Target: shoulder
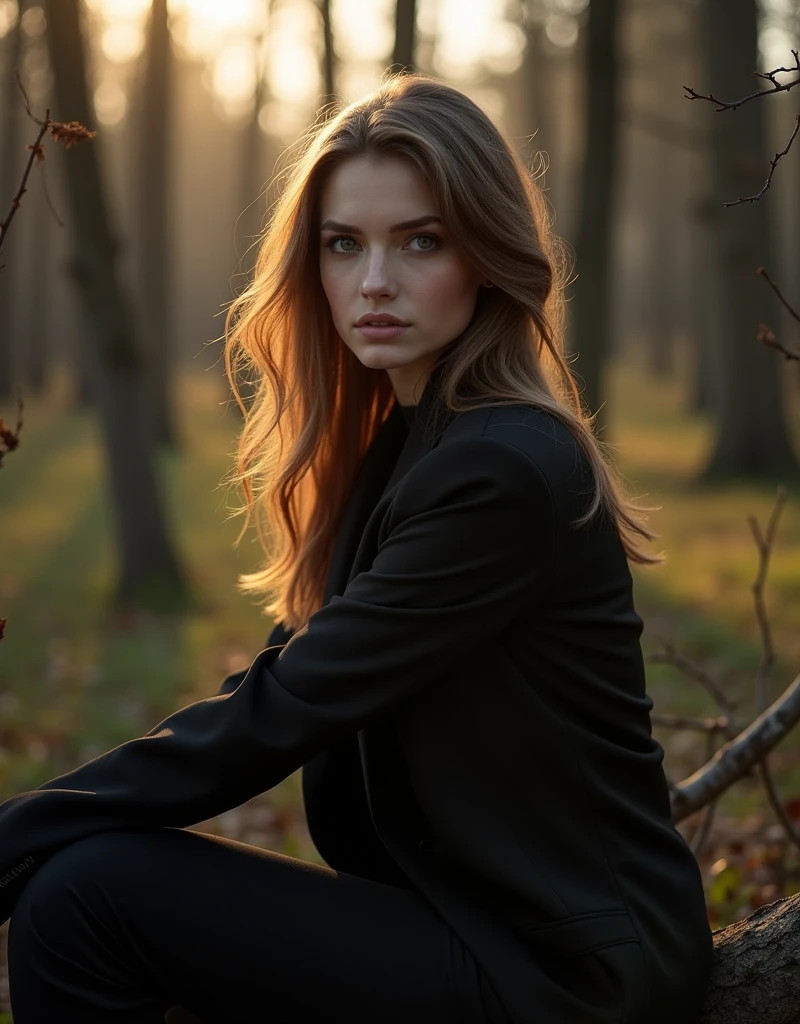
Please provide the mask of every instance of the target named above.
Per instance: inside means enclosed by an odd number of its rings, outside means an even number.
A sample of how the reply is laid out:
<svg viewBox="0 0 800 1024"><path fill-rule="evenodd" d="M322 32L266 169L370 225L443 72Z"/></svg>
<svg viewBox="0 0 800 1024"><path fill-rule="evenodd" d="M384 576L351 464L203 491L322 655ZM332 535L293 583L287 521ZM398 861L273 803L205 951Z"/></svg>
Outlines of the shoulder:
<svg viewBox="0 0 800 1024"><path fill-rule="evenodd" d="M492 503L523 508L552 524L557 511L551 487L554 476L550 465L554 459L574 467L577 447L568 429L555 418L533 406L515 405L471 410L454 416L435 444L406 473L399 486L395 501L395 511L403 515L425 508L463 502Z"/></svg>
<svg viewBox="0 0 800 1024"><path fill-rule="evenodd" d="M544 409L533 405L516 404L472 410L458 415L443 434L440 445L456 445L470 440L483 439L501 444L517 452L534 465L551 485L562 485L572 478L584 485L588 462L574 434L564 422Z"/></svg>
<svg viewBox="0 0 800 1024"><path fill-rule="evenodd" d="M557 519L571 520L580 516L585 510L594 490L592 467L572 430L558 417L535 405L516 404L471 410L455 416L442 435L438 445L422 461L430 460L429 471L447 474L457 471L457 464L484 465L509 487L525 493L539 503L546 494Z"/></svg>

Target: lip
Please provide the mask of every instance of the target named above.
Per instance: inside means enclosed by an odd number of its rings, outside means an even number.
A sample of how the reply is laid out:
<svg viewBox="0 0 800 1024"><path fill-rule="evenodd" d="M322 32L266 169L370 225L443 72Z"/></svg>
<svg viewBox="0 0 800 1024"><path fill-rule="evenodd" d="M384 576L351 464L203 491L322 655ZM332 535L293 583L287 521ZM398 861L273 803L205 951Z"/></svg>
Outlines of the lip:
<svg viewBox="0 0 800 1024"><path fill-rule="evenodd" d="M391 314L385 313L365 313L356 321L355 326L360 328L368 324L375 323L407 327L408 323Z"/></svg>
<svg viewBox="0 0 800 1024"><path fill-rule="evenodd" d="M395 338L401 334L407 329L409 325L386 322L379 325L366 325L356 328L366 337L375 340L382 340Z"/></svg>

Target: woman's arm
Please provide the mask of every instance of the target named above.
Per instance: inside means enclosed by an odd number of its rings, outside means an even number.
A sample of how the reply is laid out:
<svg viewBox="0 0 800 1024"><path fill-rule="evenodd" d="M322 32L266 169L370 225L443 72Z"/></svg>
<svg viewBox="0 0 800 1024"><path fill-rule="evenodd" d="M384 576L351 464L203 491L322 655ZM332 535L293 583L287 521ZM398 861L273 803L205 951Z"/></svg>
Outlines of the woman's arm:
<svg viewBox="0 0 800 1024"><path fill-rule="evenodd" d="M87 835L106 830L164 826L183 827L214 817L275 786L317 753L345 734L365 726L395 702L430 684L544 596L551 580L555 548L554 511L546 481L529 457L505 442L483 437L444 443L423 458L403 477L390 510L385 537L369 570L357 574L341 596L334 596L286 643L261 650L232 692L200 700L170 715L143 736L128 741L32 791L14 796L0 804L0 923L7 919L24 881L54 851Z"/></svg>
<svg viewBox="0 0 800 1024"><path fill-rule="evenodd" d="M284 645L290 639L294 632L293 630L287 630L282 622L278 622L274 626L269 635L266 642L265 647L277 645ZM237 688L244 678L249 670L249 669L239 670L226 677L221 685L217 695L223 695L231 692Z"/></svg>

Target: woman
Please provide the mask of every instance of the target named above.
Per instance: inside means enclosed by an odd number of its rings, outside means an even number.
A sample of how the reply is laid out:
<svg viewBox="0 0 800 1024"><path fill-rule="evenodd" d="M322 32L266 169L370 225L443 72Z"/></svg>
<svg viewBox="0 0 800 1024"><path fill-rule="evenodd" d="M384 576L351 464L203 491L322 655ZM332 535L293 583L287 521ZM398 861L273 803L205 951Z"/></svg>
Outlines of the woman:
<svg viewBox="0 0 800 1024"><path fill-rule="evenodd" d="M267 551L265 567L241 580L279 624L248 669L226 678L218 695L180 709L155 728L37 789L0 804L0 921L10 916L10 989L16 1024L113 1021L157 1022L176 1003L208 1021L347 1021L353 1024L690 1024L701 1008L713 948L696 860L672 824L660 745L653 741L628 561L655 562L636 542L653 537L617 490L562 355L564 274L542 196L502 132L464 94L423 76L388 77L377 91L321 125L307 138L264 237L252 283L228 312L226 369L254 369L259 383L240 438L238 473ZM308 826L327 868L186 829L275 786L301 766Z"/></svg>

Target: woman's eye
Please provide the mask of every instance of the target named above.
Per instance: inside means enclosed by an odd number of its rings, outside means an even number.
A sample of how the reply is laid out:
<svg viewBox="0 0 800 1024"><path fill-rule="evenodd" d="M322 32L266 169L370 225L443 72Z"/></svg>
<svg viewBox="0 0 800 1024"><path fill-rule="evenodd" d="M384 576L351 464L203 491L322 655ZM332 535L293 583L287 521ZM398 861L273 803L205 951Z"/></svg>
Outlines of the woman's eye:
<svg viewBox="0 0 800 1024"><path fill-rule="evenodd" d="M420 252L431 252L441 245L441 239L437 236L433 234L421 234L416 236L410 241L417 242L434 243L432 244L425 244L419 249L413 250Z"/></svg>
<svg viewBox="0 0 800 1024"><path fill-rule="evenodd" d="M336 248L336 243L349 243L356 244L354 239L346 236L334 236L325 243L325 246L331 248L333 252L351 252L355 251L354 248Z"/></svg>

